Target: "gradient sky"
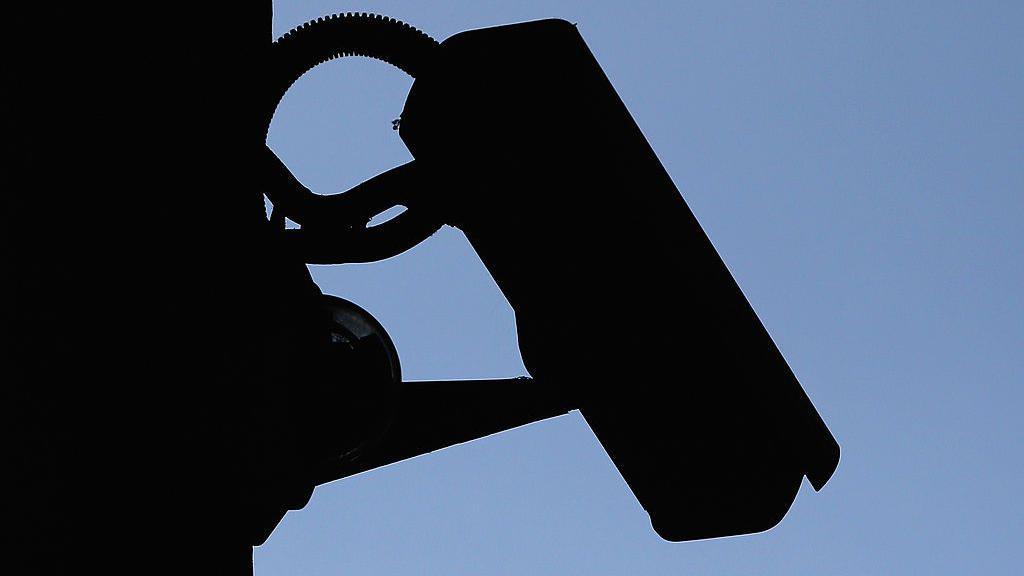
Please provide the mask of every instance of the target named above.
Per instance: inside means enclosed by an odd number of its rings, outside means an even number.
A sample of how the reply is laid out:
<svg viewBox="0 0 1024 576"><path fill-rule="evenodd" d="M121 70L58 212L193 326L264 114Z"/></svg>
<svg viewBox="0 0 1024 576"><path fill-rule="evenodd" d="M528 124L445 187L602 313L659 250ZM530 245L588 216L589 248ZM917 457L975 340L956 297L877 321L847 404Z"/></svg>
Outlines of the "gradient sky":
<svg viewBox="0 0 1024 576"><path fill-rule="evenodd" d="M550 17L578 22L579 29L845 451L838 472L820 494L805 485L784 522L765 534L676 545L662 541L577 412L321 487L305 510L290 513L255 557L257 575L671 575L682 574L750 575L1019 574L1024 527L1021 408L1024 402L1024 10L1022 2L842 2L458 1L352 2L277 1L275 35L324 13L372 11L405 20L441 40L462 30ZM353 300L376 315L397 342L407 380L524 375L511 311L459 231L447 229L403 256L377 264L313 268L323 290ZM377 61L351 59L322 66L298 82L279 109L269 142L303 182L320 193L337 192L412 158L391 128L412 80Z"/></svg>

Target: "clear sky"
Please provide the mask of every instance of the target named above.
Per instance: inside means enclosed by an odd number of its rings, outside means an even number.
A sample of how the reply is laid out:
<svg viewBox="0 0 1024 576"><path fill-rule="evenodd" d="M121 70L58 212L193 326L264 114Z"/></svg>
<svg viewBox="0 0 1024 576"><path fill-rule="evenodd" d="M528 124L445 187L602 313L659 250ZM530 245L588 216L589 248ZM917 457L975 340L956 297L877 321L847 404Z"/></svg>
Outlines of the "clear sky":
<svg viewBox="0 0 1024 576"><path fill-rule="evenodd" d="M258 575L661 575L692 574L743 575L1020 574L1024 523L1021 409L1024 403L1024 10L1022 2L850 2L453 1L353 2L277 1L275 34L328 12L363 11L393 15L441 39L463 30L548 17L574 21L845 451L838 472L821 494L805 486L784 522L765 534L693 543L662 542L579 414L575 413L320 487L305 510L290 513L255 557ZM460 232L448 228L414 250L380 264L313 268L323 290L353 300L376 315L396 340L407 379L502 377L526 374L518 354L511 311ZM281 105L269 143L308 186L324 194L339 191L412 158L390 126L402 107L411 79L377 61L350 59L323 66L302 79Z"/></svg>

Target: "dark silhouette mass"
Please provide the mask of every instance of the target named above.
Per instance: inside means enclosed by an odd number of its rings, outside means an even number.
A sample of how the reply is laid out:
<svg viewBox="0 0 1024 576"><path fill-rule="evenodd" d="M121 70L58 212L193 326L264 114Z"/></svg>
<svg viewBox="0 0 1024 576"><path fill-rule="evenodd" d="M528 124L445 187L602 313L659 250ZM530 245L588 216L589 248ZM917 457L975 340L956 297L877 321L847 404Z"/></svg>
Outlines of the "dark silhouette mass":
<svg viewBox="0 0 1024 576"><path fill-rule="evenodd" d="M42 573L103 565L105 570L179 570L248 573L252 546L262 543L287 511L305 505L316 485L579 408L663 538L676 541L760 532L780 522L805 476L820 490L838 465L839 447L572 23L548 20L464 32L439 43L406 24L371 14L322 17L270 43L270 2L242 10L212 7L209 23L180 43L187 14L163 14L154 27L118 26L126 16L83 7L61 12L48 39L30 35L6 40L27 47L15 63L17 111L10 119L9 260L15 292L8 309L13 334L8 435L18 462L18 499L25 542L18 551ZM320 293L304 263L372 262L402 253L446 224L463 231L515 311L520 350L531 378L450 382L402 382L397 354L383 327L356 304ZM275 107L293 82L321 62L346 55L373 56L416 78L396 127L415 159L341 194L321 197L302 186L264 143ZM366 227L371 218L397 205L407 210L384 224ZM52 69L71 47L81 65ZM54 15L19 7L24 22ZM150 64L140 69L132 58L147 53ZM274 204L270 218L264 213L263 194ZM284 229L286 216L302 228Z"/></svg>

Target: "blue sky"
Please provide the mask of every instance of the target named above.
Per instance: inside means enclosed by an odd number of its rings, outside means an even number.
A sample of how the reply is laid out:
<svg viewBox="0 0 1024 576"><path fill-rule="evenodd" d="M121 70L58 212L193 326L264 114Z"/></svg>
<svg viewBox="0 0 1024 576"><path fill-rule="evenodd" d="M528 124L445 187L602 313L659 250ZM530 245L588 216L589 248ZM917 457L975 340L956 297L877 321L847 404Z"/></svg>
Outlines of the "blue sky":
<svg viewBox="0 0 1024 576"><path fill-rule="evenodd" d="M255 557L257 574L573 575L682 574L744 575L1017 574L1024 529L1021 409L1024 399L1024 5L1018 2L673 2L463 1L351 2L295 0L275 3L275 34L323 14L350 11L378 12L409 22L440 40L465 29L550 17L574 21L844 449L843 462L827 488L817 495L806 484L785 521L765 534L677 545L662 541L577 413L320 487L305 510L290 513ZM397 259L370 265L313 268L323 290L353 300L376 315L397 342L407 379L499 377L526 374L518 354L511 311L460 232L449 228ZM302 79L285 98L272 129L270 144L308 186L324 194L339 191L412 158L389 124L400 112L411 80L380 62L351 59L324 65Z"/></svg>

